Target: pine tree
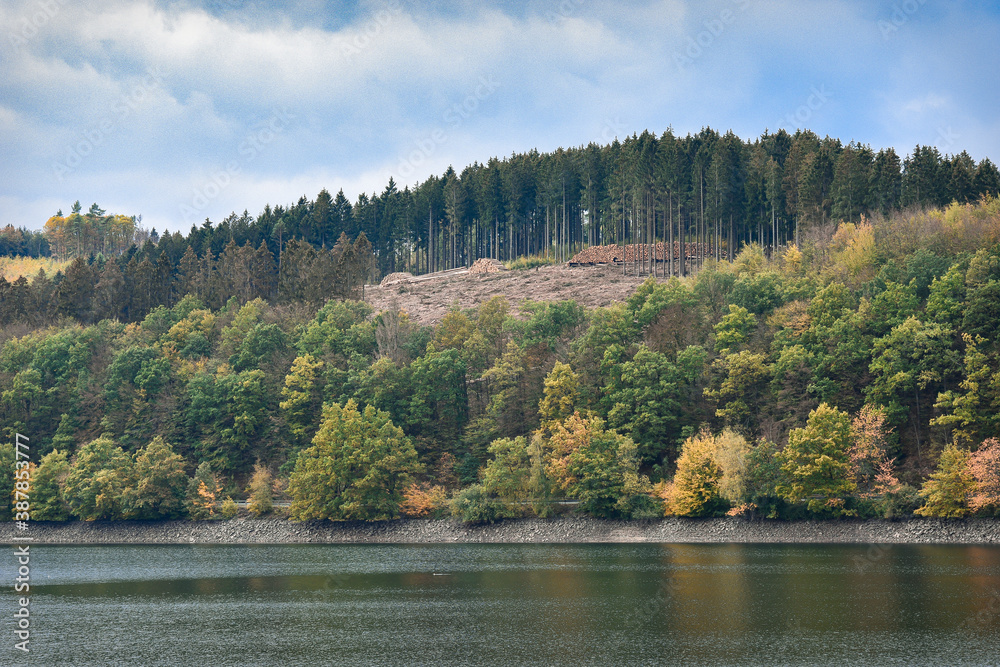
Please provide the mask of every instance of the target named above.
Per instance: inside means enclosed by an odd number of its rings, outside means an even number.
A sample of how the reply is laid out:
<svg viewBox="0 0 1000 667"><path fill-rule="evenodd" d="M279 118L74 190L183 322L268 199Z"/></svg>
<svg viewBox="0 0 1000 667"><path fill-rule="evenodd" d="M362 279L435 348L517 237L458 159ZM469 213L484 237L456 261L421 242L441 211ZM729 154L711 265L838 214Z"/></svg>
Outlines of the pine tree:
<svg viewBox="0 0 1000 667"><path fill-rule="evenodd" d="M92 302L96 280L93 271L82 257L76 257L68 267L56 291L57 304L57 312L61 315L73 318L82 322L89 322L92 314Z"/></svg>
<svg viewBox="0 0 1000 667"><path fill-rule="evenodd" d="M125 305L127 300L125 292L125 283L123 275L116 260L111 259L106 262L105 266L98 279L94 292L94 307L95 319L107 319L118 320L123 318Z"/></svg>

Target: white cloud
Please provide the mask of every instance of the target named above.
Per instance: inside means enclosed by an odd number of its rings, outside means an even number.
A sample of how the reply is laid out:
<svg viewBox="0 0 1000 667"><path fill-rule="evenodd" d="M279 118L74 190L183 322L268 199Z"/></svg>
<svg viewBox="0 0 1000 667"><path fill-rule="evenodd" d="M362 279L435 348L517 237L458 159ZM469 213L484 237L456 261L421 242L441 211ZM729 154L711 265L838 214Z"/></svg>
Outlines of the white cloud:
<svg viewBox="0 0 1000 667"><path fill-rule="evenodd" d="M23 46L0 45L0 146L13 158L0 165L0 216L25 216L17 222L36 227L53 201L93 200L172 228L186 228L177 207L234 159L242 173L202 210L215 221L234 209L258 212L264 203L284 204L342 186L348 195L382 190L390 173L410 185L444 169L536 147L546 150L671 126L681 134L709 125L751 138L803 104L813 87L826 85L836 95L806 123L822 134L898 147L933 142L938 127L954 127L962 139L997 160L1000 142L987 74L995 71L997 22L967 7L925 8L887 41L878 32L879 9L855 0L757 2L750 0L653 0L631 5L593 0L538 0L508 9L465 0L431 6L399 0L375 0L352 6L305 0L289 5L211 3L210 12L193 2L102 0L62 4ZM239 147L280 107L295 115L282 132L250 161ZM106 121L113 122L100 144L60 181L52 168ZM39 0L11 0L0 6L0 24L14 26L37 9ZM402 178L399 167L437 130L446 136ZM162 82L135 98L149 67L163 70ZM701 53L681 68L675 58L701 37ZM500 83L487 96L476 95L483 78Z"/></svg>
<svg viewBox="0 0 1000 667"><path fill-rule="evenodd" d="M938 112L952 107L949 98L935 93L929 93L919 98L910 100L905 102L901 107L901 111L908 114L923 114L929 112Z"/></svg>

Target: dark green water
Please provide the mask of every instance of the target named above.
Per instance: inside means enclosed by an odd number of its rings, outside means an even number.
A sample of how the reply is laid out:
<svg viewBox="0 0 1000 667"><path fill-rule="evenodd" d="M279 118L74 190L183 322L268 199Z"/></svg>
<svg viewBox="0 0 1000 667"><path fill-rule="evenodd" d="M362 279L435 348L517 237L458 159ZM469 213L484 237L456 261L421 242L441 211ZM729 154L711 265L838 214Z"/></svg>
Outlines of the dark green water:
<svg viewBox="0 0 1000 667"><path fill-rule="evenodd" d="M971 546L691 545L173 546L62 547L32 546L32 651L27 661L13 651L12 591L5 595L3 664L72 665L571 665L691 664L926 665L1000 664L1000 548ZM14 580L14 557L3 563L6 581Z"/></svg>

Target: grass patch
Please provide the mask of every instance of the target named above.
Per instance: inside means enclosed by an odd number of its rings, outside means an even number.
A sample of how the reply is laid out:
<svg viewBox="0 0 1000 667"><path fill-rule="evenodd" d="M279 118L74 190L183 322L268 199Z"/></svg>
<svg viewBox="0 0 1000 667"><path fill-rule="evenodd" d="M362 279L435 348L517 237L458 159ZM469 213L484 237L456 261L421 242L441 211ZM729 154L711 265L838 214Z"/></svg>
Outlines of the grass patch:
<svg viewBox="0 0 1000 667"><path fill-rule="evenodd" d="M19 256L13 257L0 257L0 274L10 282L17 280L21 276L25 276L30 282L37 274L40 269L44 269L47 276L52 277L59 271L64 270L70 264L70 260L58 260L54 258L35 258Z"/></svg>
<svg viewBox="0 0 1000 667"><path fill-rule="evenodd" d="M529 256L519 257L513 260L503 263L508 270L524 270L544 266L554 265L560 263L555 256L540 254Z"/></svg>

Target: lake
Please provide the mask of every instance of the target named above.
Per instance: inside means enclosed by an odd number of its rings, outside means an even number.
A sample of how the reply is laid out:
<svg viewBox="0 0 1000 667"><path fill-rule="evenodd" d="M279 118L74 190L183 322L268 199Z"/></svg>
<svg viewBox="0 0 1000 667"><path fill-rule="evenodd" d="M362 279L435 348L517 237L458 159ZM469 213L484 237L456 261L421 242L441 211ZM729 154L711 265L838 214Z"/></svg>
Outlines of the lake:
<svg viewBox="0 0 1000 667"><path fill-rule="evenodd" d="M48 665L651 665L660 664L751 665L801 664L812 665L974 665L1000 663L1000 546L909 546L693 544L144 546L52 546L31 546L31 653L26 659L13 649L13 613L4 611L4 654L23 664ZM10 546L2 569L12 583L16 565Z"/></svg>

